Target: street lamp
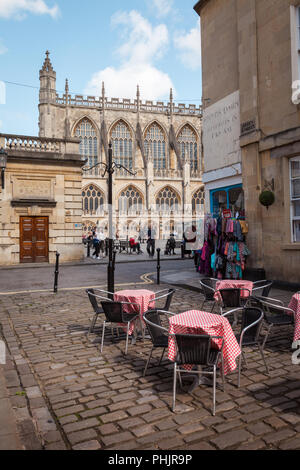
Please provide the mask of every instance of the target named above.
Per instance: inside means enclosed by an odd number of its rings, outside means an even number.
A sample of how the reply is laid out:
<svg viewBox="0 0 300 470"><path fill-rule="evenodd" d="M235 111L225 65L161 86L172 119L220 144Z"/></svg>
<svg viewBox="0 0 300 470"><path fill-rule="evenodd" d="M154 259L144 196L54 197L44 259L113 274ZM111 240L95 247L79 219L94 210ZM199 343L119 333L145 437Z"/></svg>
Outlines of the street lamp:
<svg viewBox="0 0 300 470"><path fill-rule="evenodd" d="M108 292L114 292L114 268L115 260L113 250L113 199L112 195L113 175L116 169L122 169L133 176L137 175L131 171L120 164L113 162L112 147L112 143L110 143L108 153L108 163L100 162L93 166L89 168L83 168L83 171L90 171L96 167L101 165L104 166L105 170L103 177L105 177L106 173L108 174L108 208L109 230L109 243L108 247L109 255L109 260L107 274L107 288Z"/></svg>
<svg viewBox="0 0 300 470"><path fill-rule="evenodd" d="M1 178L1 185L3 190L5 186L5 178L4 180L5 171L7 164L7 154L3 148L1 148L0 151L0 160Z"/></svg>

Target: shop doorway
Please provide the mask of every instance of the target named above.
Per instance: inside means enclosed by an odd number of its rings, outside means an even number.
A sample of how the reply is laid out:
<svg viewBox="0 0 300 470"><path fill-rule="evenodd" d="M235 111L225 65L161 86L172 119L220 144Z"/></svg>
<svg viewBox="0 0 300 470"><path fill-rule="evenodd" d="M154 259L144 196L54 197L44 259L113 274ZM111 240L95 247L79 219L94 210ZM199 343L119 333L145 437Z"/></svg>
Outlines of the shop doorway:
<svg viewBox="0 0 300 470"><path fill-rule="evenodd" d="M49 222L48 217L20 217L20 263L38 263L49 262Z"/></svg>

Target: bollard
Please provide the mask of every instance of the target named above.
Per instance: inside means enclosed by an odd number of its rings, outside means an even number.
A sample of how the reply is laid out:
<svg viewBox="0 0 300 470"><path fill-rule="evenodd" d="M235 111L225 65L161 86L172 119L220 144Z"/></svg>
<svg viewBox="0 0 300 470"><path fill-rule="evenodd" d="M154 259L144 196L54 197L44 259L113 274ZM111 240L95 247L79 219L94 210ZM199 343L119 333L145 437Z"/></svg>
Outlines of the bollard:
<svg viewBox="0 0 300 470"><path fill-rule="evenodd" d="M184 245L182 242L181 247L181 257L183 260L185 256L184 255L185 250L184 249Z"/></svg>
<svg viewBox="0 0 300 470"><path fill-rule="evenodd" d="M160 285L160 268L161 270L160 261L160 254L161 250L159 247L157 250L157 285Z"/></svg>
<svg viewBox="0 0 300 470"><path fill-rule="evenodd" d="M57 293L58 287L58 282L59 266L59 259L60 255L57 251L56 256L56 262L55 271L54 288L54 293Z"/></svg>
<svg viewBox="0 0 300 470"><path fill-rule="evenodd" d="M87 244L87 258L91 257L90 256L90 242L88 239Z"/></svg>
<svg viewBox="0 0 300 470"><path fill-rule="evenodd" d="M113 253L113 270L115 271L116 258L117 250L114 250Z"/></svg>

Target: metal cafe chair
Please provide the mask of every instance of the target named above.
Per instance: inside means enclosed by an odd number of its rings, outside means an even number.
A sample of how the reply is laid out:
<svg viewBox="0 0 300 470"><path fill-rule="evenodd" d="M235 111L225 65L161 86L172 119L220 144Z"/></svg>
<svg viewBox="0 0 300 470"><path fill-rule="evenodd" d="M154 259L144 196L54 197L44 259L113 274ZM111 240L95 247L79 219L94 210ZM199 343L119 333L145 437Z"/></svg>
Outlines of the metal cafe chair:
<svg viewBox="0 0 300 470"><path fill-rule="evenodd" d="M151 338L152 344L152 348L149 355L144 371L143 376L145 376L154 350L159 348L163 350L159 365L161 364L165 351L168 347L168 335L169 337L168 329L162 325L162 317L168 318L166 317L175 315L175 313L170 312L157 309L146 311L143 317L145 322Z"/></svg>
<svg viewBox="0 0 300 470"><path fill-rule="evenodd" d="M126 338L125 355L127 355L128 349L129 330L132 323L138 318L140 319L140 313L128 313L124 311L124 306L132 305L140 309L140 305L135 303L129 302L117 302L109 300L101 302L102 307L105 315L105 319L103 322L101 346L100 352L102 353L103 349L105 333L106 326L109 325L113 328L114 324L118 328L122 327L121 325L126 326ZM114 341L114 335L113 338Z"/></svg>
<svg viewBox="0 0 300 470"><path fill-rule="evenodd" d="M93 317L89 331L89 334L93 332L99 315L104 315L104 311L101 305L100 306L97 299L102 300L108 300L107 294L113 296L113 293L106 291L98 289L87 289L86 292L88 295L88 297L94 311L94 317Z"/></svg>
<svg viewBox="0 0 300 470"><path fill-rule="evenodd" d="M251 293L249 289L245 288L225 288L217 291L220 293L221 297L220 314L223 315L224 310L230 308L230 312L234 315L234 321L233 326L237 325L238 320L236 312L241 308L247 306L248 301L251 297ZM243 291L247 291L249 295L246 299L246 301L242 300L241 293Z"/></svg>
<svg viewBox="0 0 300 470"><path fill-rule="evenodd" d="M282 301L275 299L267 297L259 296L254 296L253 301L263 309L264 313L264 321L267 326L267 332L263 344L263 349L269 338L271 330L274 327L288 326L289 325L293 326L295 321L294 316L295 316L295 312L289 308L284 306Z"/></svg>
<svg viewBox="0 0 300 470"><path fill-rule="evenodd" d="M260 293L263 297L268 297L269 295L269 293L273 285L273 281L267 280L259 280L261 281L256 281L253 283L253 287L252 292L253 293L256 295Z"/></svg>
<svg viewBox="0 0 300 470"><path fill-rule="evenodd" d="M156 303L157 301L162 299L166 299L165 305L158 310L161 310L167 312L169 311L173 296L176 290L171 288L172 289L166 289L156 292L155 297L153 301ZM150 310L156 310L158 309L154 308Z"/></svg>
<svg viewBox="0 0 300 470"><path fill-rule="evenodd" d="M176 400L176 392L177 376L179 377L180 383L182 386L181 376L181 372L185 372L200 375L213 375L213 407L212 414L215 415L216 409L216 389L217 367L221 360L222 365L221 369L222 373L223 390L224 392L224 374L223 353L224 341L223 337L217 336L176 334L174 336L176 347L176 357L174 363L173 390L173 396L172 411L175 412ZM180 367L186 364L193 364L201 367L201 370L187 370ZM221 341L222 343L220 349L214 348L214 341Z"/></svg>
<svg viewBox="0 0 300 470"><path fill-rule="evenodd" d="M211 312L213 312L216 302L214 295L216 292L216 285L217 279L209 278L204 278L199 281L200 283L202 294L204 295L204 299L202 304L201 307L201 311L203 308L205 303L209 302L213 302L212 309L211 307Z"/></svg>
<svg viewBox="0 0 300 470"><path fill-rule="evenodd" d="M243 348L250 346L257 346L259 349L268 375L269 371L263 351L265 343L261 344L260 339L260 334L264 317L264 313L261 308L251 307L245 307L238 310L242 313L242 317L240 333L235 336L239 344L241 350L241 354L239 358L238 373L238 387L240 387L241 367L243 358L247 365L247 362L244 353ZM229 311L222 315L225 317L233 311ZM235 308L235 314L237 311Z"/></svg>

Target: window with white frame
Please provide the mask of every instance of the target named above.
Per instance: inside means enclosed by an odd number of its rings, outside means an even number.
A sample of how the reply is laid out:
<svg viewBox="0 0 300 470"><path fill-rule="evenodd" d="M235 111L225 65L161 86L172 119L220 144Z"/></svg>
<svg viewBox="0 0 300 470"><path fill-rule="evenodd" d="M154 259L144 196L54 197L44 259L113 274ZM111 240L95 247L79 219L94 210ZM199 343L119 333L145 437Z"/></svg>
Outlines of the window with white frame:
<svg viewBox="0 0 300 470"><path fill-rule="evenodd" d="M291 191L291 214L292 236L292 242L300 242L300 157L295 157L290 160L290 169Z"/></svg>

